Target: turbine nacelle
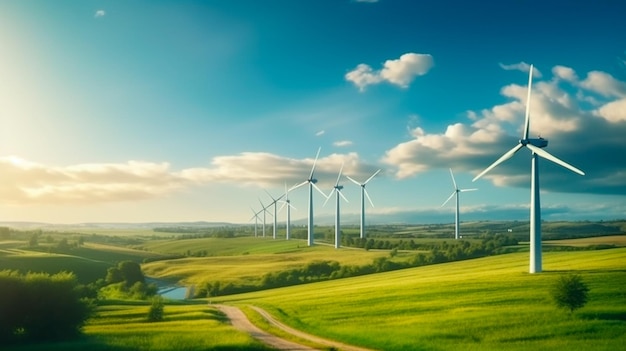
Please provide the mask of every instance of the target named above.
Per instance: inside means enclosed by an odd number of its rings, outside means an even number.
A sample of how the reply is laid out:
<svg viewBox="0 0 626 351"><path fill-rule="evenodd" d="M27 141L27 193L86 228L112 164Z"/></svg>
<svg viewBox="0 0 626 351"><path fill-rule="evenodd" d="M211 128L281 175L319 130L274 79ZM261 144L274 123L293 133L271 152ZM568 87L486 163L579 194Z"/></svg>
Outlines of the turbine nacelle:
<svg viewBox="0 0 626 351"><path fill-rule="evenodd" d="M525 146L529 144L532 145L536 147L543 148L547 147L548 144L548 140L540 137L539 138L535 138L525 139L519 140L519 143Z"/></svg>

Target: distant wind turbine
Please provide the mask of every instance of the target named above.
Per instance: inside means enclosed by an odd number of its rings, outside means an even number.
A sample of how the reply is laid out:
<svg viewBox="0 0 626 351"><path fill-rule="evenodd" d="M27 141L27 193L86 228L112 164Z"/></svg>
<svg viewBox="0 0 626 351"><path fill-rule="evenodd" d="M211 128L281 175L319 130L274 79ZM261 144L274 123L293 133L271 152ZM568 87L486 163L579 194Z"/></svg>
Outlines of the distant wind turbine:
<svg viewBox="0 0 626 351"><path fill-rule="evenodd" d="M267 206L264 205L260 199L258 199L261 205L263 213L263 220L262 235L265 239L266 234L265 236L266 217L266 214L270 212L267 211Z"/></svg>
<svg viewBox="0 0 626 351"><path fill-rule="evenodd" d="M287 206L286 227L286 240L290 240L291 228L291 216L290 211L291 213L291 208L295 208L295 207L291 205L288 195L289 190L288 190L285 182L285 195L284 193L285 200L280 202L284 204L280 207L279 212L281 211L283 207Z"/></svg>
<svg viewBox="0 0 626 351"><path fill-rule="evenodd" d="M352 182L361 187L361 206L360 229L360 238L365 238L365 198L366 196L373 208L374 205L370 197L365 188L368 182L374 178L381 170L379 169L366 180L365 182L361 183L358 182L349 176L345 176Z"/></svg>
<svg viewBox="0 0 626 351"><path fill-rule="evenodd" d="M277 198L274 198L270 193L266 191L266 193L271 197L272 201L269 206L273 205L274 212L273 215L274 219L273 224L273 239L276 239L277 223L277 202L285 195L281 195L281 196Z"/></svg>
<svg viewBox="0 0 626 351"><path fill-rule="evenodd" d="M459 193L462 192L473 191L477 190L476 188L468 189L459 189L456 182L453 173L451 168L450 171L454 187L454 191L453 192L450 196L441 206L442 208L454 195L456 198L456 202L455 223L455 239L459 240Z"/></svg>
<svg viewBox="0 0 626 351"><path fill-rule="evenodd" d="M327 197L327 201L323 204L325 205L332 196L334 191L336 195L336 200L335 223L335 248L339 248L341 246L340 227L340 197L344 199L347 202L349 202L341 192L344 186L339 185L339 181L342 173L343 168L343 164L342 164L335 184L333 189Z"/></svg>
<svg viewBox="0 0 626 351"><path fill-rule="evenodd" d="M259 236L257 234L258 221L259 219L258 215L262 210L258 212L256 212L251 206L251 209L253 213L253 217L250 218L250 220L255 219L254 235L255 237Z"/></svg>
<svg viewBox="0 0 626 351"><path fill-rule="evenodd" d="M496 166L512 157L518 151L524 147L528 148L531 152L531 188L530 221L530 256L529 273L538 273L542 271L541 234L541 222L540 193L538 163L538 156L551 161L580 175L584 175L583 171L561 160L542 149L548 145L548 140L541 138L529 138L529 121L531 89L532 82L533 66L530 67L525 117L525 122L523 134L518 144L511 149L474 178L473 181L478 179Z"/></svg>
<svg viewBox="0 0 626 351"><path fill-rule="evenodd" d="M315 166L318 159L321 147L319 147L309 177L304 181L294 186L290 190L295 189L303 185L308 184L309 186L309 200L308 223L308 240L307 238L308 247L314 245L314 237L313 214L313 187L319 192L326 198L326 194L317 187L317 179L313 178L314 174Z"/></svg>

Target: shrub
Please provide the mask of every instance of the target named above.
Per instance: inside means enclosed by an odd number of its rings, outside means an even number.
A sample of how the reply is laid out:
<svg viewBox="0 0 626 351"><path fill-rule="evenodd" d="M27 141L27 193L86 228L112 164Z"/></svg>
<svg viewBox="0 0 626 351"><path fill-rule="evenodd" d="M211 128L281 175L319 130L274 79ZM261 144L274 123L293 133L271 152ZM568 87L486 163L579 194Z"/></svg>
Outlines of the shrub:
<svg viewBox="0 0 626 351"><path fill-rule="evenodd" d="M569 309L572 314L574 310L584 306L588 300L588 296L589 288L582 280L581 276L577 274L571 274L567 275L561 275L552 289L552 297L557 307Z"/></svg>
<svg viewBox="0 0 626 351"><path fill-rule="evenodd" d="M162 321L164 316L164 305L163 298L160 296L156 296L152 298L152 302L149 310L148 317L148 321L153 322L155 322Z"/></svg>

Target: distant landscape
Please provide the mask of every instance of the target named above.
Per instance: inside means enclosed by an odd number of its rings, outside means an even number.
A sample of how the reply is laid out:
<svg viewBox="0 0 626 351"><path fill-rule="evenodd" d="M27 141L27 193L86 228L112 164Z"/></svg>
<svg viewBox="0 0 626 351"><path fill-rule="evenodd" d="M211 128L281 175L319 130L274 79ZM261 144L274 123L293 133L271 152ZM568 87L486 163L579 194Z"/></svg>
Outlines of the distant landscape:
<svg viewBox="0 0 626 351"><path fill-rule="evenodd" d="M334 227L315 227L315 246L306 246L306 228L293 227L291 240L285 240L285 227L277 228L277 239L272 238L271 226L266 226L266 237L254 236L254 226L219 223L103 223L60 226L38 223L3 223L0 227L0 268L19 272L74 273L79 284L100 291L91 295L96 311L82 328L83 337L78 340L40 344L41 349L78 350L86 347L104 350L206 350L267 349L254 338L233 328L211 304L222 303L238 306L261 328L319 349L330 348L288 335L269 324L248 306L263 307L275 317L294 328L340 342L380 350L406 350L417 341L426 349L440 350L465 349L526 349L530 346L541 349L616 349L626 341L626 300L621 291L626 281L626 221L543 222L545 273L528 275L528 223L519 221L462 222L462 239L454 240L454 224L370 226L366 240L359 239L359 226L343 226L342 248L334 249ZM553 306L548 295L549 287L558 276L569 272L580 274L590 287L590 303L571 316ZM112 272L121 267L119 262L136 262L146 279L147 289L134 287L119 291L109 282ZM178 289L184 291L180 297L170 297L165 293L164 320L150 323L147 317L151 299L149 285L157 294ZM10 350L31 350L32 344L11 345ZM213 335L210 342L193 334Z"/></svg>

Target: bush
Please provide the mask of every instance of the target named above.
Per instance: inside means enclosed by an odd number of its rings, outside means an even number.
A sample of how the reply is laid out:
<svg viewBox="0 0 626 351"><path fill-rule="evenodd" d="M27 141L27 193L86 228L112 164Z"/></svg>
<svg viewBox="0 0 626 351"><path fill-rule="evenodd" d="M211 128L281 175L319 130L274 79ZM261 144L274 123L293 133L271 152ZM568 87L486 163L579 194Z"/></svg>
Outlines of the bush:
<svg viewBox="0 0 626 351"><path fill-rule="evenodd" d="M567 275L561 275L552 289L552 296L557 307L569 309L572 314L574 310L583 307L587 302L589 289L585 283L582 280L581 276L577 274L571 274Z"/></svg>
<svg viewBox="0 0 626 351"><path fill-rule="evenodd" d="M82 298L75 275L71 273L63 272L52 275L41 273L29 273L25 275L10 271L0 271L0 340L0 344L24 341L50 341L68 339L79 335L80 329L92 312L90 301Z"/></svg>
<svg viewBox="0 0 626 351"><path fill-rule="evenodd" d="M160 296L156 296L152 298L152 303L149 310L148 317L148 321L153 322L155 322L162 321L164 317L164 305L163 298Z"/></svg>

